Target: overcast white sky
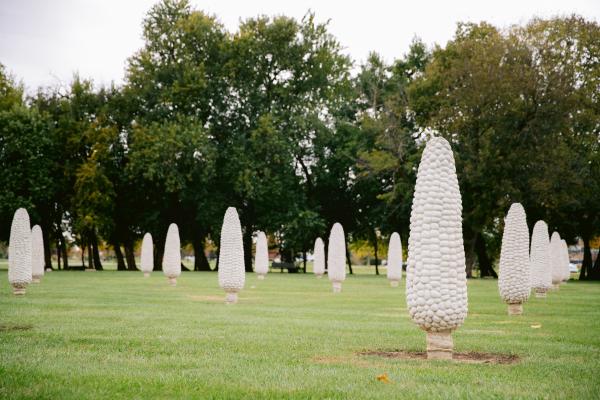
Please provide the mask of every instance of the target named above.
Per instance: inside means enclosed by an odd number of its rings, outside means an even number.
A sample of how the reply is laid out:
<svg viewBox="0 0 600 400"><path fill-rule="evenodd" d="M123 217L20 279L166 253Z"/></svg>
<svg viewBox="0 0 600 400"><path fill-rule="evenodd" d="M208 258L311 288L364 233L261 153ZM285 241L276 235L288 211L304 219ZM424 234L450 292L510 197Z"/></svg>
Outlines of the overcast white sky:
<svg viewBox="0 0 600 400"><path fill-rule="evenodd" d="M91 78L97 83L123 82L125 60L141 46L141 22L146 12L157 0L0 0L0 60L12 74L25 83L30 92L40 85L54 85L70 81L74 72L79 72L82 77ZM354 60L361 63L372 49L378 52L388 61L403 55L413 37L417 35L430 45L434 43L443 44L453 36L457 21L488 21L499 27L506 27L516 23L523 23L535 15L543 17L576 13L589 19L600 20L600 0L515 0L491 1L463 0L445 1L415 0L406 2L375 0L362 1L300 0L190 0L195 7L216 15L230 31L235 31L239 20L262 14L270 15L281 14L300 18L311 8L319 21L330 20L330 30L339 40Z"/></svg>

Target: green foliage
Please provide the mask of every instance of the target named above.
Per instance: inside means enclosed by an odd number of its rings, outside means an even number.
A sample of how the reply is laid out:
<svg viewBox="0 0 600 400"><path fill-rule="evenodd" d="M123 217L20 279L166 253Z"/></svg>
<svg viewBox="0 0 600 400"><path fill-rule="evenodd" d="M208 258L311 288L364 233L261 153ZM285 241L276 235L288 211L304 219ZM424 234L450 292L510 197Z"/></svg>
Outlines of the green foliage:
<svg viewBox="0 0 600 400"><path fill-rule="evenodd" d="M177 222L184 246L191 243L198 254L208 238L217 245L223 211L230 205L238 209L243 227L247 266L251 265L252 234L259 229L280 240L276 245L288 254L310 250L316 236L326 237L331 224L341 222L350 241L366 241L381 255L380 239L397 230L406 244L416 172L425 140L432 135L446 136L453 148L462 195L466 253L469 269L476 258L482 273L492 274L504 216L512 201L525 205L530 224L541 218L570 241L599 234L600 203L599 110L599 24L577 16L531 20L528 24L501 30L487 23L460 23L451 42L431 49L416 38L404 56L388 64L374 52L356 70L329 28L309 12L301 19L261 16L241 21L237 31L229 33L216 17L196 9L186 0L162 0L150 9L143 23L143 47L128 59L124 86L95 87L92 81L75 76L69 87L42 90L23 101L23 90L0 64L0 166L6 171L0 179L0 221L8 222L17 206L26 206L54 244L67 231L80 242L94 242L96 235L117 249L122 245L132 258L134 242L150 231L156 243L155 259L159 265L167 225Z"/></svg>
<svg viewBox="0 0 600 400"><path fill-rule="evenodd" d="M15 82L13 77L8 74L4 65L0 62L0 110L9 110L13 106L17 105L22 105L23 101L23 87Z"/></svg>
<svg viewBox="0 0 600 400"><path fill-rule="evenodd" d="M0 168L3 172L0 176L0 218L0 237L3 241L8 239L12 216L17 208L24 207L28 209L33 223L39 223L41 215L36 205L47 205L51 203L54 189L53 174L55 167L52 159L44 156L53 152L54 146L48 134L49 128L46 121L42 118L37 110L28 108L23 105L16 104L8 109L0 109Z"/></svg>

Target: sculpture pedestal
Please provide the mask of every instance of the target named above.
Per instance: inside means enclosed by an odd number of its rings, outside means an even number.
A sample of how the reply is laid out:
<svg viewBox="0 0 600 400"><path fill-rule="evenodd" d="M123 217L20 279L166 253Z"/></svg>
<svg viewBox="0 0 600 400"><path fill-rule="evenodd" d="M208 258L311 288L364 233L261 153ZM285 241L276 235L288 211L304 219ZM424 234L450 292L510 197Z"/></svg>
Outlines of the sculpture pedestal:
<svg viewBox="0 0 600 400"><path fill-rule="evenodd" d="M333 293L340 293L342 290L342 283L338 281L332 281Z"/></svg>
<svg viewBox="0 0 600 400"><path fill-rule="evenodd" d="M12 283L11 285L13 289L13 294L18 296L23 295L26 293L26 288L27 284L23 283Z"/></svg>
<svg viewBox="0 0 600 400"><path fill-rule="evenodd" d="M175 277L168 277L168 279L169 285L174 286L178 285L177 284L177 278Z"/></svg>
<svg viewBox="0 0 600 400"><path fill-rule="evenodd" d="M390 280L390 286L393 287L398 287L399 285L399 281L397 280Z"/></svg>
<svg viewBox="0 0 600 400"><path fill-rule="evenodd" d="M265 278L265 274L257 274L258 281L259 280L264 280Z"/></svg>
<svg viewBox="0 0 600 400"><path fill-rule="evenodd" d="M522 315L523 311L523 307L522 303L515 303L513 304L508 304L508 315Z"/></svg>
<svg viewBox="0 0 600 400"><path fill-rule="evenodd" d="M559 290L560 286L560 284L556 283L555 285L553 282L552 289L555 290Z"/></svg>
<svg viewBox="0 0 600 400"><path fill-rule="evenodd" d="M234 304L238 302L238 295L237 290L226 290L226 296L225 303L228 304Z"/></svg>
<svg viewBox="0 0 600 400"><path fill-rule="evenodd" d="M32 283L40 283L41 281L41 276L37 275L33 276L32 277Z"/></svg>
<svg viewBox="0 0 600 400"><path fill-rule="evenodd" d="M546 295L547 289L539 288L535 288L535 297L538 298L546 298Z"/></svg>
<svg viewBox="0 0 600 400"><path fill-rule="evenodd" d="M452 360L453 344L453 340L451 335L451 331L447 331L433 332L426 332L427 336L426 340L427 344L427 359Z"/></svg>

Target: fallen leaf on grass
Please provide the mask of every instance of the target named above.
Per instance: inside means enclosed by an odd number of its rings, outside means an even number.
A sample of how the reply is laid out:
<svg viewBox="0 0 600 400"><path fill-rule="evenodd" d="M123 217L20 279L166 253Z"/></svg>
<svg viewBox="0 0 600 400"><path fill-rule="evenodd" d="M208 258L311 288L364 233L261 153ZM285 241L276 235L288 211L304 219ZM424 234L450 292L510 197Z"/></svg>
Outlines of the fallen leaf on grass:
<svg viewBox="0 0 600 400"><path fill-rule="evenodd" d="M538 329L542 327L542 325L540 324L533 324L532 323L531 328L536 329Z"/></svg>
<svg viewBox="0 0 600 400"><path fill-rule="evenodd" d="M385 373L380 375L379 375L375 378L379 381L385 383L391 383L391 381L389 379L387 374Z"/></svg>

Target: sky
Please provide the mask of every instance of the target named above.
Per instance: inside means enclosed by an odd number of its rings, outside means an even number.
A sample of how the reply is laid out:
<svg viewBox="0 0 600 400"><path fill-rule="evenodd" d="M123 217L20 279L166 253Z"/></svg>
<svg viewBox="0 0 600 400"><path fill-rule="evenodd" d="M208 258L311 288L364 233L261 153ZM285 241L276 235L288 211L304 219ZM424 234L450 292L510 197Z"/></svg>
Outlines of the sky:
<svg viewBox="0 0 600 400"><path fill-rule="evenodd" d="M443 45L453 37L457 22L474 22L487 21L501 28L526 22L533 16L548 17L575 13L600 22L600 0L505 0L501 1L469 0L435 1L428 0L396 1L370 0L366 1L300 0L191 0L193 7L215 15L233 33L241 20L259 15L284 15L300 18L309 10L314 11L319 22L329 21L330 32L337 37L344 49L358 64L365 60L370 51L376 51L389 62L405 54L412 39L417 35L429 45L438 44ZM123 83L126 59L143 45L141 24L145 14L157 0L0 0L0 62L33 93L38 86L67 85L75 72L85 78L92 78L96 84Z"/></svg>

